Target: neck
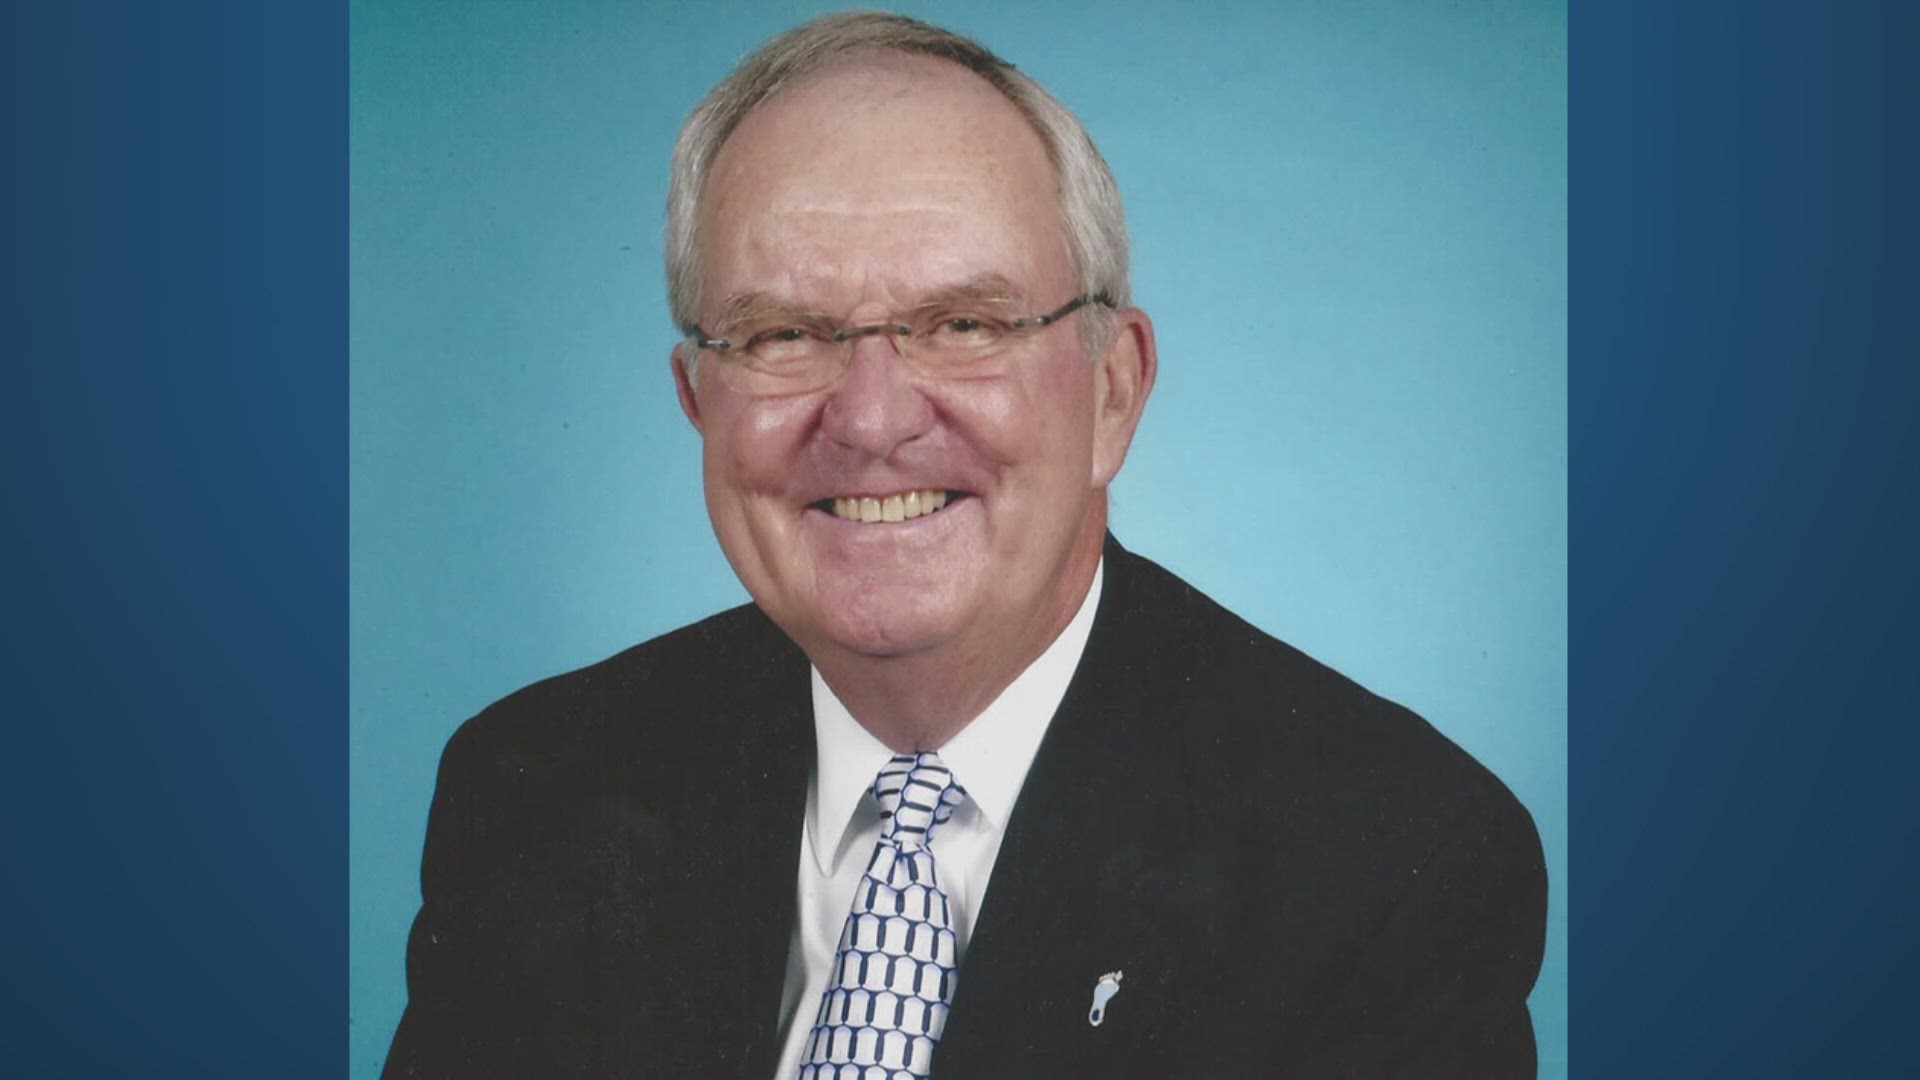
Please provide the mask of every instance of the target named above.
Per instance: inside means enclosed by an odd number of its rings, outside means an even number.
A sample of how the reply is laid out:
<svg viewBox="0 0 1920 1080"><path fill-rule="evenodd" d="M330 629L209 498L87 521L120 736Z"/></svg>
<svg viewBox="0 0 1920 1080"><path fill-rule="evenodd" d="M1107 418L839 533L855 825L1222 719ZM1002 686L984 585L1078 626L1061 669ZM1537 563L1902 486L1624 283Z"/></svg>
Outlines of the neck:
<svg viewBox="0 0 1920 1080"><path fill-rule="evenodd" d="M972 639L900 656L876 657L844 652L814 658L823 678L855 719L886 746L898 753L940 749L978 716L1060 636L1084 602L1103 551L1106 520L1105 493L1100 493L1060 567L1051 599L1024 625L998 628Z"/></svg>

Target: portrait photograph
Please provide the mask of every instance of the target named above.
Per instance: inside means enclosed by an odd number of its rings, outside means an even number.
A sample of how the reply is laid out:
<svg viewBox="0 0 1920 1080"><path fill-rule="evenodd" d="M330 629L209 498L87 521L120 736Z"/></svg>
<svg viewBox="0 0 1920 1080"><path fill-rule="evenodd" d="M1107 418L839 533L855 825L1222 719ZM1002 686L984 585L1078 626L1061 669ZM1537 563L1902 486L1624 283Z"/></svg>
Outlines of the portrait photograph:
<svg viewBox="0 0 1920 1080"><path fill-rule="evenodd" d="M354 0L349 6L350 1077L381 1077L1568 1076L1568 709L1567 16L1565 0L834 4L781 0Z"/></svg>

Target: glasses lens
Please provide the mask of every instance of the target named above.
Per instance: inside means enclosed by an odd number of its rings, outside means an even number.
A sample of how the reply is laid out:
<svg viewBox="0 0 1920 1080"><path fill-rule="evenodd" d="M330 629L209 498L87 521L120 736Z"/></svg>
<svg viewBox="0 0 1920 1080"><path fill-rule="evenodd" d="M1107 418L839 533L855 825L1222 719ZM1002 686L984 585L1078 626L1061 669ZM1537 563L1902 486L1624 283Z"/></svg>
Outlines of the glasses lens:
<svg viewBox="0 0 1920 1080"><path fill-rule="evenodd" d="M737 387L757 393L773 394L803 392L831 380L838 372L841 347L833 341L831 331L824 327L795 324L777 324L749 328L739 333L744 340L733 368Z"/></svg>
<svg viewBox="0 0 1920 1080"><path fill-rule="evenodd" d="M1010 306L975 305L942 307L918 313L910 337L910 351L916 364L934 374L970 374L993 363L1016 328L1017 315Z"/></svg>

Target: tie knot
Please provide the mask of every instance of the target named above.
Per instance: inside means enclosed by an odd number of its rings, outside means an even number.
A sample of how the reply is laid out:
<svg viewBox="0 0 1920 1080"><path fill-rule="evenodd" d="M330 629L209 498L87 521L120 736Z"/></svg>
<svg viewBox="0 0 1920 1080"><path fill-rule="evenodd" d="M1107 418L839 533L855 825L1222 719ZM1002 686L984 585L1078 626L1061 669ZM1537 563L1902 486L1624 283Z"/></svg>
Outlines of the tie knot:
<svg viewBox="0 0 1920 1080"><path fill-rule="evenodd" d="M965 791L955 781L952 773L935 752L895 755L877 775L872 791L884 814L883 837L908 847L930 843L935 828L949 820L956 806L965 799Z"/></svg>

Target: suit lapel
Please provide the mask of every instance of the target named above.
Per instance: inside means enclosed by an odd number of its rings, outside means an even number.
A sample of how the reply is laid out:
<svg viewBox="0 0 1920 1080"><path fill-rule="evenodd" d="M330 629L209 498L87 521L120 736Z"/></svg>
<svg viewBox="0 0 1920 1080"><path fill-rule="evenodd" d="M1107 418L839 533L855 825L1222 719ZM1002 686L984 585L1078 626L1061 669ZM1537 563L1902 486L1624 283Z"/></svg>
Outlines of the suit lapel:
<svg viewBox="0 0 1920 1080"><path fill-rule="evenodd" d="M936 1072L943 1078L1034 1074L1058 1067L1063 1075L1121 1075L1165 1009L1176 960L1173 931L1192 936L1194 880L1186 863L1189 789L1177 723L1154 708L1144 630L1129 609L1127 555L1109 540L1105 587L1087 649L1022 788L962 968L951 1020L936 1055ZM1123 975L1098 1027L1088 1021L1097 981L1116 970Z"/></svg>

